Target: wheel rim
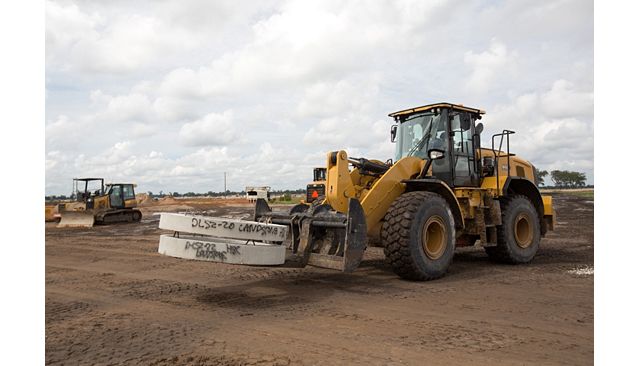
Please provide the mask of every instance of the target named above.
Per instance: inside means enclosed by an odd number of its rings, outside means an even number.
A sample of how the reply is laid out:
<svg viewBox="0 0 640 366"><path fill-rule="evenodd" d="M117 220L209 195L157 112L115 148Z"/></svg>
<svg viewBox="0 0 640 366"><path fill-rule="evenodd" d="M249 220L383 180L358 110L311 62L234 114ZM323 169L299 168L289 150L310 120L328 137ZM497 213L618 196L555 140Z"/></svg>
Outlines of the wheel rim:
<svg viewBox="0 0 640 366"><path fill-rule="evenodd" d="M533 240L533 226L530 217L524 213L520 213L515 219L514 228L515 237L517 245L522 248L527 248L532 244Z"/></svg>
<svg viewBox="0 0 640 366"><path fill-rule="evenodd" d="M446 247L446 230L444 220L439 216L432 216L427 220L423 226L422 235L422 243L423 249L427 257L433 260L440 258L444 254Z"/></svg>

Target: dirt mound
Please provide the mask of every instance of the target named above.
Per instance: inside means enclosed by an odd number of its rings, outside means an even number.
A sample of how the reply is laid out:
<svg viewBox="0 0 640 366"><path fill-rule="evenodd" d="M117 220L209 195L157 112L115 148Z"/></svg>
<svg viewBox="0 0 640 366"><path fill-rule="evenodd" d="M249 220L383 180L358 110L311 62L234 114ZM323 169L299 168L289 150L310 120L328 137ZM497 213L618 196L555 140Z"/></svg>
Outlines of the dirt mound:
<svg viewBox="0 0 640 366"><path fill-rule="evenodd" d="M148 205L154 202L153 198L147 194L145 193L141 193L143 194L137 194L136 197L137 204L141 206Z"/></svg>
<svg viewBox="0 0 640 366"><path fill-rule="evenodd" d="M172 196L164 196L163 198L159 199L159 202L162 204L175 204L179 201Z"/></svg>

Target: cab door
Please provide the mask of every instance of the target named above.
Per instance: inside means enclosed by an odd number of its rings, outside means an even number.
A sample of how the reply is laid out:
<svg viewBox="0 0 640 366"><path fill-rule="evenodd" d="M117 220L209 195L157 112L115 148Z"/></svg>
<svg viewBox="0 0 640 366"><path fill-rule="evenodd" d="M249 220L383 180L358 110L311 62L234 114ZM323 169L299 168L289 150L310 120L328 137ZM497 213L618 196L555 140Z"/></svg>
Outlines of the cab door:
<svg viewBox="0 0 640 366"><path fill-rule="evenodd" d="M450 140L452 162L451 163L453 179L453 185L457 187L465 186L468 187L479 187L479 179L477 166L478 162L476 156L476 148L474 145L474 121L468 112L458 111L450 111L450 130L451 142Z"/></svg>
<svg viewBox="0 0 640 366"><path fill-rule="evenodd" d="M128 208L136 207L137 202L136 200L134 188L134 184L123 184L122 187L123 196L124 202L124 206Z"/></svg>
<svg viewBox="0 0 640 366"><path fill-rule="evenodd" d="M454 178L452 166L451 149L451 143L448 120L451 112L446 109L444 109L438 119L434 119L432 127L429 131L430 137L428 145L424 151L425 157L427 156L429 150L434 149L440 150L444 152L444 158L432 161L431 166L432 175L446 183L449 186L453 186L454 182Z"/></svg>
<svg viewBox="0 0 640 366"><path fill-rule="evenodd" d="M122 185L112 185L109 194L110 206L113 208L124 208L125 206L124 202Z"/></svg>

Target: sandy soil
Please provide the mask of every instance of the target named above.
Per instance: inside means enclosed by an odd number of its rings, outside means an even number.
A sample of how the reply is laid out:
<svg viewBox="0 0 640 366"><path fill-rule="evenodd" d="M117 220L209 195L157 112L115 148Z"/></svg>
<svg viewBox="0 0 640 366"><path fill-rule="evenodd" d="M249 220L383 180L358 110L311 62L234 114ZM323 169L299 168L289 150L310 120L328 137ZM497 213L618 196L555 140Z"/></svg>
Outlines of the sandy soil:
<svg viewBox="0 0 640 366"><path fill-rule="evenodd" d="M209 214L248 218L250 205L191 205L183 200L170 209L158 203L147 205L142 223L105 226L88 229L58 229L52 224L46 225L46 364L245 365L324 365L347 364L387 365L447 365L490 364L494 365L553 364L585 365L593 362L593 201L567 195L555 195L559 227L543 240L540 252L531 264L516 266L491 264L481 248L458 250L447 277L431 282L409 282L399 279L384 265L382 251L371 247L363 264L355 274L347 275L326 269L278 267L250 267L181 260L157 254L160 229L151 213L167 209L211 210Z"/></svg>

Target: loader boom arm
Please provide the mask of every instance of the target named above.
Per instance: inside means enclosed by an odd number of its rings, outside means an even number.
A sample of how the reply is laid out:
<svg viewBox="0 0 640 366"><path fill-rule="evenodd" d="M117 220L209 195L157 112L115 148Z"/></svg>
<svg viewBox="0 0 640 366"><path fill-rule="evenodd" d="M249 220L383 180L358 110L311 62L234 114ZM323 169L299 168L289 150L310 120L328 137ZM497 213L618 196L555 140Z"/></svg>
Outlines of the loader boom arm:
<svg viewBox="0 0 640 366"><path fill-rule="evenodd" d="M372 238L378 238L380 234L381 222L393 201L405 191L405 184L401 181L416 176L422 169L426 162L418 157L405 157L393 165L368 188L359 182L360 175L349 171L349 160L345 151L328 152L327 159L327 202L335 211L346 213L347 211L349 198L356 198L360 201L366 218L367 228L367 235Z"/></svg>

